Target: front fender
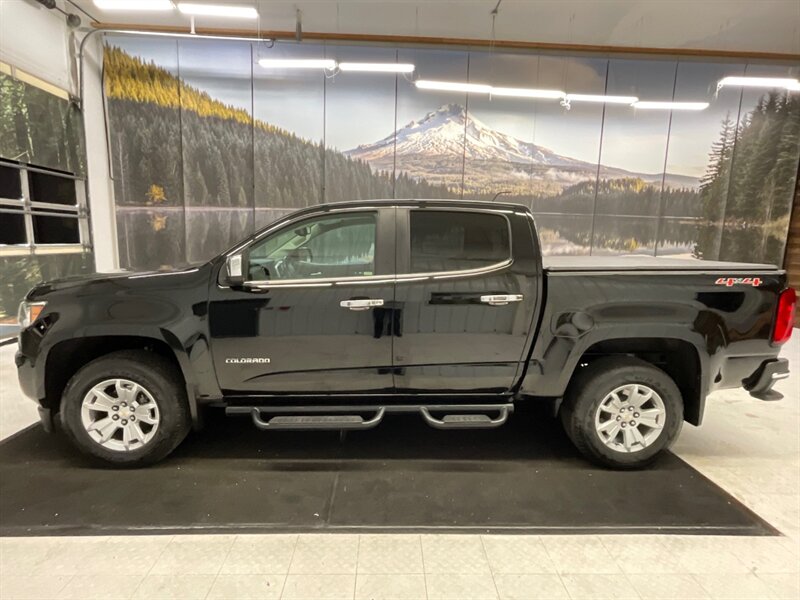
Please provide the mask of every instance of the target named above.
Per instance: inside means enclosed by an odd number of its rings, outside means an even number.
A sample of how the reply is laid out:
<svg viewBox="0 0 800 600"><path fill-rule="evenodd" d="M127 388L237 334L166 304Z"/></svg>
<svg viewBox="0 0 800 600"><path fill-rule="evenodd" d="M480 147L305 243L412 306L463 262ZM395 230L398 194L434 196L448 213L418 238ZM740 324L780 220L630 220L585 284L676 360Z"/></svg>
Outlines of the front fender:
<svg viewBox="0 0 800 600"><path fill-rule="evenodd" d="M204 266L196 269L172 273L145 275L117 276L93 281L82 286L49 290L46 295L47 304L36 326L27 328L20 335L20 361L26 366L19 373L27 379L26 394L40 400L47 398L54 377L60 382L87 361L108 352L124 348L146 347L150 339L172 354L183 375L193 416L197 417L197 403L203 399L217 399L221 397L209 351L207 312L209 266ZM50 354L59 346L73 355L51 354L68 363L64 374L57 373Z"/></svg>

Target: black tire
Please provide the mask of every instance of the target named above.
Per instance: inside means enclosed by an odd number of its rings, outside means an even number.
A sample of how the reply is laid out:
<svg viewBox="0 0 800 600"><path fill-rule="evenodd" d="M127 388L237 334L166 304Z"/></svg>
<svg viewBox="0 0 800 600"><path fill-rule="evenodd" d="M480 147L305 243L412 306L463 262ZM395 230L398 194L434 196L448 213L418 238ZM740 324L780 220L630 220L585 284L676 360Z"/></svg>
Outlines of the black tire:
<svg viewBox="0 0 800 600"><path fill-rule="evenodd" d="M637 469L648 465L663 451L669 448L679 435L683 422L683 401L680 391L669 375L646 361L626 356L615 356L596 360L576 373L564 398L560 411L562 423L568 436L582 454L594 462L604 466L619 469ZM664 425L658 437L647 447L633 452L618 451L606 445L598 434L595 424L595 416L601 403L607 394L619 387L631 383L647 385L661 397L666 413Z"/></svg>
<svg viewBox="0 0 800 600"><path fill-rule="evenodd" d="M183 441L191 428L191 419L182 378L179 372L169 361L150 352L141 350L124 350L114 352L94 360L83 367L70 379L63 393L60 408L61 422L66 436L84 453L115 467L138 467L152 464L166 457ZM93 439L83 426L81 415L82 403L85 396L93 386L105 380L114 378L123 378L134 382L145 388L152 396L157 405L160 419L153 438L140 448L126 451L108 449Z"/></svg>

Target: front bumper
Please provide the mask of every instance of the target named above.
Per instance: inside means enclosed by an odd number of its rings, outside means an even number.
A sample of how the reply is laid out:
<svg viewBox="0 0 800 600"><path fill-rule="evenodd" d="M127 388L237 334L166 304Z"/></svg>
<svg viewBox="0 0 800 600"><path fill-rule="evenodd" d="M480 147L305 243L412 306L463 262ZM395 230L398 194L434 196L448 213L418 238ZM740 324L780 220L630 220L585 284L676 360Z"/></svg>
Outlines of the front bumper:
<svg viewBox="0 0 800 600"><path fill-rule="evenodd" d="M744 387L753 397L761 400L770 401L779 400L783 398L782 394L772 389L776 382L789 376L789 368L788 359L782 358L778 358L764 361L756 371L745 383Z"/></svg>

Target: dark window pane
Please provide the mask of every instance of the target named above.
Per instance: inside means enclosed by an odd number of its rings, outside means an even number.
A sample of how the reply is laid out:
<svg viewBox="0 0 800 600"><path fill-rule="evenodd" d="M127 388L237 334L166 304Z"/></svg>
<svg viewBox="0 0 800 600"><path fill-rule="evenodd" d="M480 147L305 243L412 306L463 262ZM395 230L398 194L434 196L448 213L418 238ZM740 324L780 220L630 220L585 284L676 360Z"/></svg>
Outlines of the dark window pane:
<svg viewBox="0 0 800 600"><path fill-rule="evenodd" d="M28 175L30 200L34 202L43 202L67 205L75 205L76 201L75 180L37 172L28 171Z"/></svg>
<svg viewBox="0 0 800 600"><path fill-rule="evenodd" d="M0 244L24 244L27 242L26 237L24 220L24 216L21 212L18 214L4 212L0 212Z"/></svg>
<svg viewBox="0 0 800 600"><path fill-rule="evenodd" d="M34 242L38 244L75 244L80 243L79 227L78 218L55 217L34 215L33 218Z"/></svg>
<svg viewBox="0 0 800 600"><path fill-rule="evenodd" d="M4 166L0 166L0 197L10 199L17 199L21 198L21 193L20 174L18 169Z"/></svg>
<svg viewBox="0 0 800 600"><path fill-rule="evenodd" d="M509 234L507 220L502 216L488 213L429 211L412 211L410 219L411 235L411 272L430 272L464 270L495 264L509 258L510 254Z"/></svg>

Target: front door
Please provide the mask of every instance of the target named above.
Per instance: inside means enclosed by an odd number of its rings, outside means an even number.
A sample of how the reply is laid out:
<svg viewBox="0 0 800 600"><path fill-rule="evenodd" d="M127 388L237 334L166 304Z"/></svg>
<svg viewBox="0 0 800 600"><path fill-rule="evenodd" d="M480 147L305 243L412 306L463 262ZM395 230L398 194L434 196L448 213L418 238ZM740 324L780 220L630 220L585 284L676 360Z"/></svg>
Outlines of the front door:
<svg viewBox="0 0 800 600"><path fill-rule="evenodd" d="M536 277L524 271L525 260L514 262L512 258L512 226L506 211L437 208L398 209L398 272L395 305L400 314L395 328L394 349L395 385L398 393L418 392L495 394L508 392L513 385L525 350L536 307ZM532 253L524 244L530 244L531 233L527 229L517 242L526 254Z"/></svg>
<svg viewBox="0 0 800 600"><path fill-rule="evenodd" d="M220 386L226 394L319 394L380 393L392 391L390 307L394 298L394 209L328 211L293 220L258 237L244 252L249 280L242 290L213 284L209 312L211 347Z"/></svg>

